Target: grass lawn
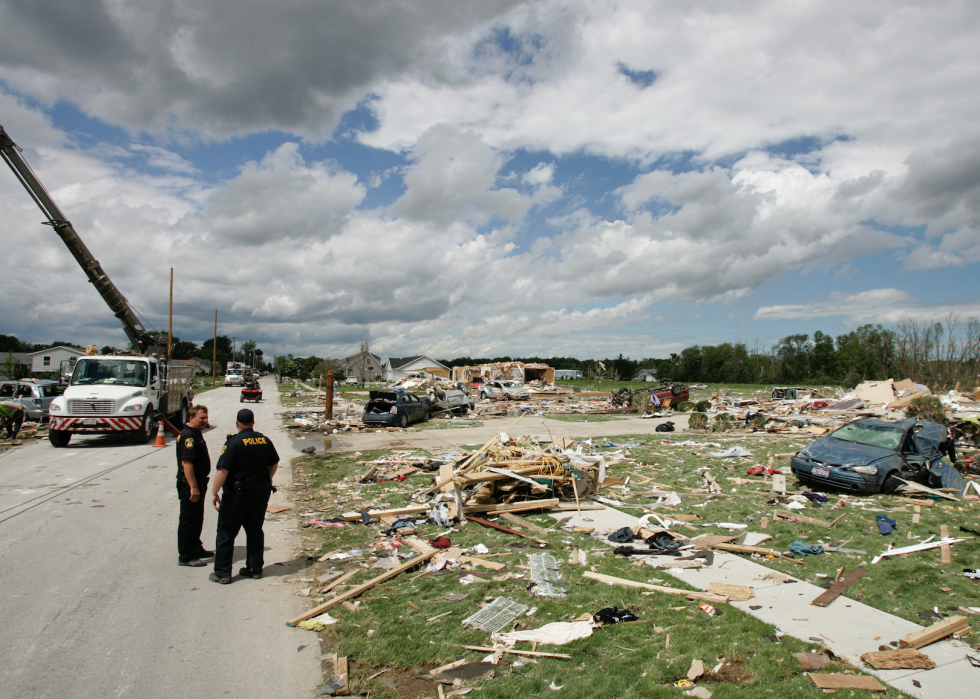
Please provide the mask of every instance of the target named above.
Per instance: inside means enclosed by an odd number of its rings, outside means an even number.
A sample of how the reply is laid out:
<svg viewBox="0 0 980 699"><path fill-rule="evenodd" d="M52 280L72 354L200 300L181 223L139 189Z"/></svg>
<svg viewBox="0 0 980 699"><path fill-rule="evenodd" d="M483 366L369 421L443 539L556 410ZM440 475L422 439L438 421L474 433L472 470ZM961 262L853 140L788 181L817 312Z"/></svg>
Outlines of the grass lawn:
<svg viewBox="0 0 980 699"><path fill-rule="evenodd" d="M563 646L540 646L539 651L571 654L571 660L541 658L536 662L516 662L517 656L505 655L493 678L474 682L482 699L553 696L549 684L564 688L553 695L564 699L602 697L684 697L674 683L685 676L694 658L701 659L709 671L724 658L728 663L717 675L698 680L717 698L822 697L790 653L818 649L817 645L785 637L777 643L767 639L776 630L728 605L721 605L723 616L711 617L683 597L605 585L582 577L583 567L568 565L566 551L575 546L589 551L589 567L609 575L685 588L684 583L639 562L613 555L611 547L588 536L557 531L543 535L570 590L563 599L535 598L528 592L526 578L503 578L508 574L527 574L528 541L472 523L450 533L433 524L419 524L418 536L425 540L443 534L462 549L482 542L506 571L473 570L484 581L464 586L459 579L466 571L437 576L406 572L362 594L356 612L337 605L329 613L340 621L320 634L324 649L350 657L352 692L383 698L436 696L435 685L416 681L417 674L462 656L476 662L486 654L463 650L462 645L490 645L489 633L459 625L483 600L502 595L537 610L517 620L530 629L611 606L628 607L643 621L598 628L592 636ZM768 454L793 452L806 440L697 434L610 437L613 442L643 442L627 454L637 461L612 463L607 472L613 476L641 473L683 494L704 486L695 469L706 465L731 497L709 499L703 496L685 497L682 506L649 508L663 515L686 513L703 517L693 524L722 521L747 523L758 532L760 517L773 514L762 478L744 475L754 463L767 463ZM804 558L804 564L759 561L776 569L819 584L818 572L832 577L841 564L851 569L884 549L890 539L898 546L915 543L904 538L909 530L925 536L945 521L955 533L960 524L977 528L973 511L924 506L921 525L911 525L911 505L903 512L894 496L863 498L871 507L836 510L808 506L801 514L830 520L844 512L852 513L832 529L797 523L771 522L766 532L775 537L772 546L783 551L792 540L822 541L868 551L868 556L836 554ZM974 567L979 546L972 540L953 546L954 564L943 573L936 550L881 561L846 594L921 624L917 610L974 604L977 583L957 575L962 567ZM296 513L327 517L372 507L389 508L407 506L409 493L430 481L430 474L417 474L404 482L356 483L368 467L357 463L384 455L386 450L317 456L295 463ZM341 528L302 529L308 554L317 556L337 550L361 549L365 563L384 550L380 525L347 524ZM687 439L741 444L754 453L752 459L716 460L703 456L710 448L672 446ZM898 532L887 538L878 534L872 509L879 509L900 522ZM606 488L602 494L640 506L650 501L634 494L649 487L631 484L629 492ZM352 561L339 560L315 564L314 572L347 568ZM556 521L544 515L521 515L541 527L550 529ZM848 690L847 697L898 697L894 689L882 694ZM362 569L350 583L365 582L382 571ZM754 479L752 484L734 485L729 477ZM447 599L448 593L468 595L458 602ZM717 527L698 527L702 532L725 533Z"/></svg>

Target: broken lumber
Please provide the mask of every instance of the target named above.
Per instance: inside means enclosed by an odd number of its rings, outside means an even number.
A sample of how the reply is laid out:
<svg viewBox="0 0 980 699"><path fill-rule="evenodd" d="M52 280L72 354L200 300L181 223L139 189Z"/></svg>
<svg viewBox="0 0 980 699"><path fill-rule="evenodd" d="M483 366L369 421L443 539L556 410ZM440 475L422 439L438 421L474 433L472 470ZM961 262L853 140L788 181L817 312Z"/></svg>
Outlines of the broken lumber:
<svg viewBox="0 0 980 699"><path fill-rule="evenodd" d="M387 580L428 560L438 553L439 549L433 549L428 552L415 557L392 569L387 571L363 584L357 586L333 599L323 603L307 611L288 622L287 626L293 627L300 622L318 615L333 606L358 596L367 590Z"/></svg>
<svg viewBox="0 0 980 699"><path fill-rule="evenodd" d="M793 518L800 522L828 528L832 526L831 523L821 520L785 511L778 510L774 512L774 519L787 520L792 517Z"/></svg>
<svg viewBox="0 0 980 699"><path fill-rule="evenodd" d="M918 492L926 493L954 501L960 501L957 497L947 493L923 485L916 482L896 477L896 479L902 482L911 490Z"/></svg>
<svg viewBox="0 0 980 699"><path fill-rule="evenodd" d="M951 550L949 544L943 544L940 546L941 556L941 565L951 565ZM947 524L942 524L940 527L940 534L943 539L949 539L949 530Z"/></svg>
<svg viewBox="0 0 980 699"><path fill-rule="evenodd" d="M409 515L429 513L430 507L423 505L385 510L367 510L368 517L373 519L378 518L383 515L390 516ZM360 521L362 517L360 512L349 512L342 515L346 521Z"/></svg>
<svg viewBox="0 0 980 699"><path fill-rule="evenodd" d="M784 555L781 553L772 549L760 547L734 544L719 543L717 544L708 544L709 548L721 550L736 553L756 553L774 557L789 561L798 564L802 564L802 561L797 560Z"/></svg>
<svg viewBox="0 0 980 699"><path fill-rule="evenodd" d="M490 528L523 538L529 539L541 544L546 544L547 542L519 531L508 528L478 517L469 516L469 520Z"/></svg>
<svg viewBox="0 0 980 699"><path fill-rule="evenodd" d="M481 558L462 555L458 555L455 559L462 563L469 563L482 566L491 570L498 571L508 567L504 564L490 561Z"/></svg>
<svg viewBox="0 0 980 699"><path fill-rule="evenodd" d="M717 604L722 603L727 603L729 599L727 596L709 593L686 590L649 584L594 572L588 571L583 573L583 577L599 581L607 584L638 588L652 591L685 596L691 599L699 599Z"/></svg>
<svg viewBox="0 0 980 699"><path fill-rule="evenodd" d="M317 591L321 594L325 593L342 584L362 570L360 568L356 568L341 575L328 583Z"/></svg>
<svg viewBox="0 0 980 699"><path fill-rule="evenodd" d="M877 563L881 558L892 556L937 548L943 546L961 542L966 540L961 538L957 539L946 538L936 541L929 542L903 547L889 549L876 556L872 560L872 564Z"/></svg>
<svg viewBox="0 0 980 699"><path fill-rule="evenodd" d="M482 505L467 505L463 507L466 514L474 513L479 514L500 514L506 512L514 512L553 508L559 504L560 500L556 498L549 499L522 501L505 504L501 503L494 503Z"/></svg>
<svg viewBox="0 0 980 699"><path fill-rule="evenodd" d="M861 660L878 670L893 669L932 669L936 667L936 663L927 656L916 649L899 649L895 650L868 652L861 655Z"/></svg>
<svg viewBox="0 0 980 699"><path fill-rule="evenodd" d="M879 682L876 678L869 676L832 673L808 673L808 676L817 688L826 689L863 689L873 691L886 691L886 687Z"/></svg>
<svg viewBox="0 0 980 699"><path fill-rule="evenodd" d="M501 518L515 524L519 525L539 534L549 534L548 530L545 529L525 519L515 515L505 512L500 515Z"/></svg>
<svg viewBox="0 0 980 699"><path fill-rule="evenodd" d="M969 627L970 623L966 616L957 615L938 622L926 628L908 635L900 639L899 648L907 648L918 649Z"/></svg>
<svg viewBox="0 0 980 699"><path fill-rule="evenodd" d="M844 592L848 588L865 574L868 570L862 567L858 567L845 577L837 582L829 589L820 595L811 602L811 605L822 607L826 607Z"/></svg>
<svg viewBox="0 0 980 699"><path fill-rule="evenodd" d="M334 665L334 675L343 683L343 687L334 692L335 695L349 695L349 680L348 657L346 656L336 658Z"/></svg>
<svg viewBox="0 0 980 699"><path fill-rule="evenodd" d="M465 649L483 652L493 652L491 653L501 652L526 656L535 657L548 657L564 659L571 659L571 656L567 654L552 653L531 651L521 651L502 647L498 648L464 645Z"/></svg>

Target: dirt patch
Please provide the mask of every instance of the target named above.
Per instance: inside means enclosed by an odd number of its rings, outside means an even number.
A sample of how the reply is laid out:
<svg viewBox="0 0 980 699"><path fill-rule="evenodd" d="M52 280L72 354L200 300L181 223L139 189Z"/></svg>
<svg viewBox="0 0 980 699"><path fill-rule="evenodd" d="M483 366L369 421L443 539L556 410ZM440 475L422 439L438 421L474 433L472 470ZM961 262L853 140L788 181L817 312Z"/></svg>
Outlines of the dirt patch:
<svg viewBox="0 0 980 699"><path fill-rule="evenodd" d="M753 681L753 676L746 667L746 663L744 659L740 657L732 657L725 660L721 668L716 672L708 672L699 679L699 683L716 683L743 684Z"/></svg>

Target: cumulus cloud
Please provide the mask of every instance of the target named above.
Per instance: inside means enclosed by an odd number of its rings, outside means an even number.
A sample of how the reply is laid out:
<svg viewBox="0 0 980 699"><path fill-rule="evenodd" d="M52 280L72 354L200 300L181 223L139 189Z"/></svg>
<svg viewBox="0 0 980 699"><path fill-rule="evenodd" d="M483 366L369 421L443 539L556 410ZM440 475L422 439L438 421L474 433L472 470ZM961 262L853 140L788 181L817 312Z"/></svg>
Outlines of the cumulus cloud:
<svg viewBox="0 0 980 699"><path fill-rule="evenodd" d="M935 321L951 313L964 317L980 317L980 299L948 303L923 303L917 300L910 291L893 288L883 288L854 293L831 292L826 299L809 304L779 305L760 307L756 313L756 318L763 320L813 320L821 318L839 316L845 318L848 323L855 325L870 323L897 323L909 319L925 321Z"/></svg>

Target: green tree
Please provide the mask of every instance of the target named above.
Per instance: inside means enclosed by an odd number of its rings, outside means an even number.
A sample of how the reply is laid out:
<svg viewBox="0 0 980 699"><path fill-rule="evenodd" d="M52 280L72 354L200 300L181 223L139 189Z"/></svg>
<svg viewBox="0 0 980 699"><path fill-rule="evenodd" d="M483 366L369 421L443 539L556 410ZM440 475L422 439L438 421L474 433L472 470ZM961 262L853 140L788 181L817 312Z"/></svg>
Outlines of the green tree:
<svg viewBox="0 0 980 699"><path fill-rule="evenodd" d="M2 372L8 379L17 379L21 378L21 374L20 370L21 366L19 361L14 355L13 350L8 350L7 355L2 365Z"/></svg>

